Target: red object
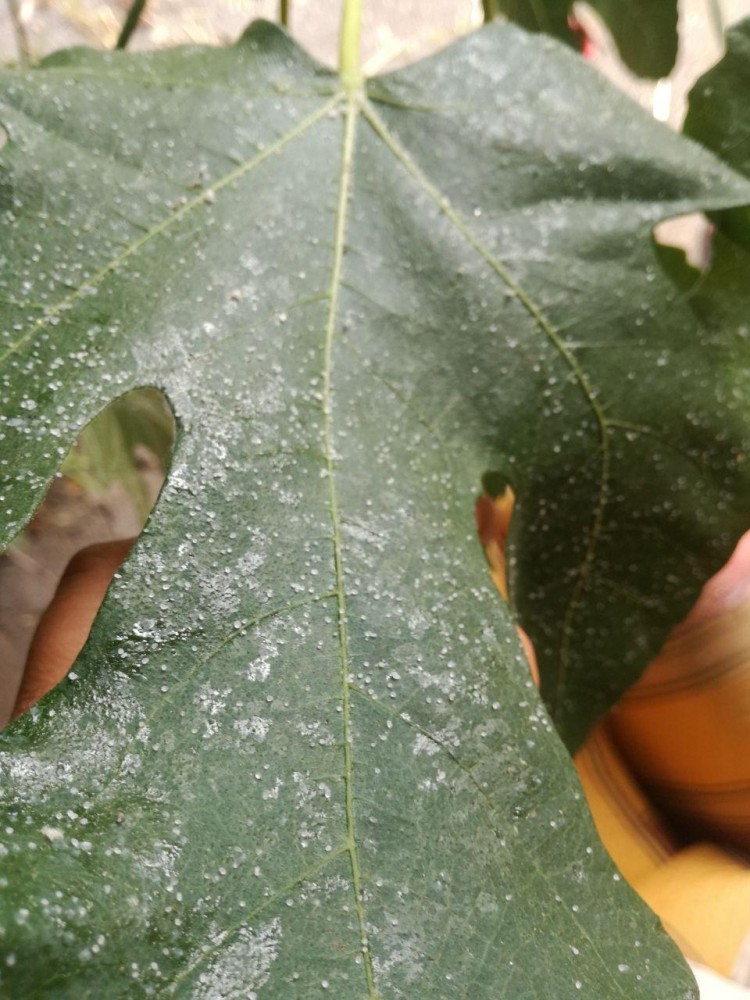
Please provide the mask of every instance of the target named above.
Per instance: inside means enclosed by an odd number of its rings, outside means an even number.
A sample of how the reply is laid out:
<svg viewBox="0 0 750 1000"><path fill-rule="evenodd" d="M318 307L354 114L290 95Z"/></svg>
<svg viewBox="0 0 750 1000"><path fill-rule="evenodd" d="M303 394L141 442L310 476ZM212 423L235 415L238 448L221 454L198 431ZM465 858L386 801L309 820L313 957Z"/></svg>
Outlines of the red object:
<svg viewBox="0 0 750 1000"><path fill-rule="evenodd" d="M568 26L570 31L574 38L576 46L585 59L592 59L595 51L594 44L579 21L572 14L568 14Z"/></svg>

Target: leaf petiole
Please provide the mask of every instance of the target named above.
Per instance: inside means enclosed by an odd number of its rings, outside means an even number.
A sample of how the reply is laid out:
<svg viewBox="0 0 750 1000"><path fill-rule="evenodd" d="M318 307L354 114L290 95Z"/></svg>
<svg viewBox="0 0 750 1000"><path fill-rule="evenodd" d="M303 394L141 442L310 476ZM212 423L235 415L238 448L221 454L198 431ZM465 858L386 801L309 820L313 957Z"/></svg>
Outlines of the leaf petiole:
<svg viewBox="0 0 750 1000"><path fill-rule="evenodd" d="M339 71L344 88L350 95L360 89L362 82L362 76L360 52L361 38L362 0L343 0L340 34L340 60Z"/></svg>
<svg viewBox="0 0 750 1000"><path fill-rule="evenodd" d="M10 20L16 36L18 55L18 63L23 68L28 67L31 63L30 45L21 16L20 5L16 0L7 0Z"/></svg>
<svg viewBox="0 0 750 1000"><path fill-rule="evenodd" d="M482 0L483 11L484 15L484 21L489 22L496 18L498 14L498 7L497 0Z"/></svg>
<svg viewBox="0 0 750 1000"><path fill-rule="evenodd" d="M133 33L137 27L147 2L147 0L134 0L128 12L115 45L115 48L119 50L125 49Z"/></svg>

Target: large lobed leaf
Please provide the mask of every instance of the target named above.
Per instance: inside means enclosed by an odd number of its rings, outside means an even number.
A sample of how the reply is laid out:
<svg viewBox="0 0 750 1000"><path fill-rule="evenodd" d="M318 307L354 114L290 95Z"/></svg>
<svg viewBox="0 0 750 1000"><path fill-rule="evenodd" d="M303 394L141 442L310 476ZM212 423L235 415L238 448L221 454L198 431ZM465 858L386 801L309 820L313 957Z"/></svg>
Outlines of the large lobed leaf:
<svg viewBox="0 0 750 1000"><path fill-rule="evenodd" d="M749 185L704 152L652 123L561 47L494 24L430 60L368 85L368 96L347 97L278 30L259 23L231 50L182 49L148 56L64 53L29 75L3 75L0 122L10 136L0 159L4 255L2 353L5 538L25 523L75 434L108 400L137 385L164 388L180 426L170 476L151 521L109 594L72 678L2 735L3 988L12 997L434 997L668 1000L695 997L688 972L598 846L565 754L528 679L511 617L493 593L473 531L472 502L488 469L509 477L520 499L513 529L513 598L538 647L548 704L571 746L642 667L745 525L747 417L727 405L722 353L656 264L649 229L662 216L750 201Z"/></svg>

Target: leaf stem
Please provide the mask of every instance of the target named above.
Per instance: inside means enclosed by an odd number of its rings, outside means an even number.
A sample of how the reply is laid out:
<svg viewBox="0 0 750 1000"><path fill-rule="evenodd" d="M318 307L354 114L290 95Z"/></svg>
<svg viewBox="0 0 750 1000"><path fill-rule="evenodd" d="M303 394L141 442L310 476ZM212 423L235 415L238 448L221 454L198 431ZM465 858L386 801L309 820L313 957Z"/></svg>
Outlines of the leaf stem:
<svg viewBox="0 0 750 1000"><path fill-rule="evenodd" d="M720 0L707 0L708 11L713 27L716 32L722 52L724 51L725 45L725 41L724 37L725 31L724 17L722 12Z"/></svg>
<svg viewBox="0 0 750 1000"><path fill-rule="evenodd" d="M291 7L291 0L280 0L279 7L279 21L283 27L288 28L290 19Z"/></svg>
<svg viewBox="0 0 750 1000"><path fill-rule="evenodd" d="M485 22L489 22L495 19L498 14L498 7L497 0L482 0Z"/></svg>
<svg viewBox="0 0 750 1000"><path fill-rule="evenodd" d="M127 45L140 20L142 14L148 0L134 0L127 14L115 46L116 49L124 49Z"/></svg>
<svg viewBox="0 0 750 1000"><path fill-rule="evenodd" d="M31 59L29 41L21 18L19 0L7 0L10 18L16 36L19 65L23 68L28 67L31 63Z"/></svg>
<svg viewBox="0 0 750 1000"><path fill-rule="evenodd" d="M361 28L363 0L343 0L340 35L340 74L343 86L347 93L352 94L361 88L362 81L361 58L360 60Z"/></svg>

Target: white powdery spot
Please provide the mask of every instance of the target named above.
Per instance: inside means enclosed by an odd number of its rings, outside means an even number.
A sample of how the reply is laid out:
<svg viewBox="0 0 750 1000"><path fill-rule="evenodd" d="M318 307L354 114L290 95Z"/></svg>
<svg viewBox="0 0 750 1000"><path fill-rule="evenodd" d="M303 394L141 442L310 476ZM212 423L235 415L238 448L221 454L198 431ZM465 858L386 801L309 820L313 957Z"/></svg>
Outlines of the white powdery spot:
<svg viewBox="0 0 750 1000"><path fill-rule="evenodd" d="M271 968L278 955L278 950L281 937L281 922L279 918L275 918L255 931L251 928L242 928L233 942L225 947L211 963L208 969L199 976L192 995L194 1000L257 1000L259 990L270 978Z"/></svg>
<svg viewBox="0 0 750 1000"><path fill-rule="evenodd" d="M279 798L280 789L283 787L284 783L281 778L275 778L273 786L264 790L262 793L263 800L278 800Z"/></svg>
<svg viewBox="0 0 750 1000"><path fill-rule="evenodd" d="M252 534L253 549L240 556L235 562L216 573L203 575L199 581L202 602L215 617L236 613L242 605L243 591L255 591L259 585L257 573L266 560L266 554L268 542L266 536L255 530Z"/></svg>
<svg viewBox="0 0 750 1000"><path fill-rule="evenodd" d="M249 719L236 720L232 727L243 737L253 737L259 742L263 742L266 738L270 729L270 721L256 716Z"/></svg>
<svg viewBox="0 0 750 1000"><path fill-rule="evenodd" d="M436 732L433 737L418 732L413 748L413 755L424 754L428 756L433 756L443 749L449 747L456 750L460 745L460 741L455 731L451 729L446 729Z"/></svg>
<svg viewBox="0 0 750 1000"><path fill-rule="evenodd" d="M174 890L178 883L178 864L183 849L178 845L165 842L156 842L150 851L141 855L138 861L142 867L159 886L165 886L169 892Z"/></svg>
<svg viewBox="0 0 750 1000"><path fill-rule="evenodd" d="M407 623L411 635L416 639L422 638L427 630L431 627L432 623L430 619L422 611L418 610L413 612L408 616Z"/></svg>
<svg viewBox="0 0 750 1000"><path fill-rule="evenodd" d="M258 552L248 552L237 560L235 564L238 575L244 585L250 589L255 589L259 583L254 578L256 571L262 566L265 561L265 557Z"/></svg>
<svg viewBox="0 0 750 1000"><path fill-rule="evenodd" d="M217 574L202 576L198 579L201 593L201 602L208 610L211 616L218 619L237 612L241 604L241 599L236 580L229 571L223 571Z"/></svg>
<svg viewBox="0 0 750 1000"><path fill-rule="evenodd" d="M227 698L231 693L231 688L225 688L221 690L212 687L207 682L200 687L193 700L196 705L203 711L214 717L223 715L226 707Z"/></svg>
<svg viewBox="0 0 750 1000"><path fill-rule="evenodd" d="M423 791L438 791L440 787L446 785L446 772L442 770L438 770L435 775L434 779L426 778L418 783L418 788Z"/></svg>
<svg viewBox="0 0 750 1000"><path fill-rule="evenodd" d="M414 756L422 754L429 756L433 756L440 751L440 746L431 739L422 733L418 733L416 737L412 752Z"/></svg>
<svg viewBox="0 0 750 1000"><path fill-rule="evenodd" d="M448 672L436 673L432 673L423 666L409 668L409 673L414 679L423 689L432 687L437 688L447 699L460 693L459 680L454 673Z"/></svg>
<svg viewBox="0 0 750 1000"><path fill-rule="evenodd" d="M210 684L204 683L194 695L193 702L209 717L204 719L204 726L203 739L210 739L218 733L221 720L225 713L227 699L231 693L231 688L218 689L212 688Z"/></svg>
<svg viewBox="0 0 750 1000"><path fill-rule="evenodd" d="M409 938L400 928L398 919L384 922L384 930L379 934L378 949L381 957L373 956L373 964L377 979L383 986L392 988L393 973L397 972L399 981L411 984L419 981L423 973L423 956L417 943Z"/></svg>
<svg viewBox="0 0 750 1000"><path fill-rule="evenodd" d="M317 720L309 722L303 721L296 724L296 730L300 735L311 740L311 745L316 744L320 746L333 746L336 742L336 737L332 730L322 721Z"/></svg>
<svg viewBox="0 0 750 1000"><path fill-rule="evenodd" d="M247 679L253 682L266 681L270 673L272 661L280 656L280 648L275 636L275 630L270 634L264 635L260 642L261 650L259 654L251 663L247 672Z"/></svg>
<svg viewBox="0 0 750 1000"><path fill-rule="evenodd" d="M128 746L135 740L145 746L149 739L149 731L141 704L130 693L127 680L118 675L113 675L107 697L91 704L90 711L99 715L103 724L112 728L113 736L107 739L92 738L91 732L98 734L99 730L93 728L82 733L79 715L74 713L64 716L59 712L56 721L60 738L59 745L66 748L55 760L33 751L22 753L0 752L0 788L13 789L12 802L34 801L51 792L58 791L66 786L79 788L85 776L88 781L107 785L112 789L119 787L112 781L120 774L121 750L118 744Z"/></svg>
<svg viewBox="0 0 750 1000"><path fill-rule="evenodd" d="M283 413L288 405L288 385L280 365L272 365L270 370L266 371L258 383L253 385L253 390L251 406L253 411L251 415L245 411L245 415L250 415L261 418ZM246 409L250 400L244 399Z"/></svg>
<svg viewBox="0 0 750 1000"><path fill-rule="evenodd" d="M64 838L64 831L58 828L47 826L42 826L40 831L47 840L51 843L63 840Z"/></svg>
<svg viewBox="0 0 750 1000"><path fill-rule="evenodd" d="M376 531L364 526L351 522L346 522L343 526L343 530L349 538L362 542L366 546L366 550L382 552L386 549L391 531L385 532L382 530Z"/></svg>
<svg viewBox="0 0 750 1000"><path fill-rule="evenodd" d="M331 800L332 794L331 788L325 782L310 780L309 774L305 775L300 772L293 772L293 779L295 787L295 805L302 817L298 832L298 837L302 845L306 847L311 841L326 837L328 833L328 804Z"/></svg>

